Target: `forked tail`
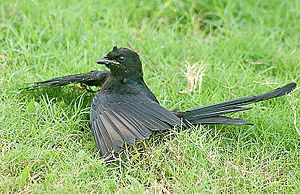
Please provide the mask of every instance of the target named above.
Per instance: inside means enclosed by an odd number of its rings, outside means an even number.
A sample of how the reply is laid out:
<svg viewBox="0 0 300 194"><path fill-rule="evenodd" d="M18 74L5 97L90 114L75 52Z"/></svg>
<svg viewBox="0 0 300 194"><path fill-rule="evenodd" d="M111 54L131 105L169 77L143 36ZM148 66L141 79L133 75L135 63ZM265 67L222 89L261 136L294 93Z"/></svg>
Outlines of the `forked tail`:
<svg viewBox="0 0 300 194"><path fill-rule="evenodd" d="M241 98L236 99L202 107L184 112L177 113L178 116L183 119L184 123L195 124L249 124L242 119L238 118L233 118L222 116L227 113L237 112L247 110L253 107L243 107L243 106L254 103L274 98L279 97L285 95L289 93L296 87L296 83L292 82L284 86L258 96L253 96Z"/></svg>

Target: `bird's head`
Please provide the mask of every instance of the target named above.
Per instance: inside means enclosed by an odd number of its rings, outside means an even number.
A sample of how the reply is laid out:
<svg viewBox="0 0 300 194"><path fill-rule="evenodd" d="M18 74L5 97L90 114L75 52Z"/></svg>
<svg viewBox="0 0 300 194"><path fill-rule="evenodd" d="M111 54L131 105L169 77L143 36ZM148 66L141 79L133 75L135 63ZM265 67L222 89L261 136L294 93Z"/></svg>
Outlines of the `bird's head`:
<svg viewBox="0 0 300 194"><path fill-rule="evenodd" d="M139 57L137 53L127 48L119 48L116 46L114 46L112 51L111 51L105 56L97 60L97 64L103 64L107 66L111 71L111 74L115 76L124 76L128 77L141 76L142 78L142 65Z"/></svg>

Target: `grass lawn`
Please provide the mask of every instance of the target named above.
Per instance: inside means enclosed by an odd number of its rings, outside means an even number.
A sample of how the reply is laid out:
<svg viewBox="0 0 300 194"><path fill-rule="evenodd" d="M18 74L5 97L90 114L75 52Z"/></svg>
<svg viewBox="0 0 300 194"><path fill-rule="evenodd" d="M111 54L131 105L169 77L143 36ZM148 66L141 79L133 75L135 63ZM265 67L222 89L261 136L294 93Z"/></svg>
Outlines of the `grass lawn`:
<svg viewBox="0 0 300 194"><path fill-rule="evenodd" d="M300 129L299 86L292 95L256 104L252 110L232 115L256 124L252 126L202 126L188 131L174 130L167 133L154 134L151 138L126 149L122 153L122 160L111 164L105 164L97 155L96 146L89 128L89 108L94 94L87 92L76 86L27 92L17 90L27 83L69 74L87 72L94 69L106 69L94 62L111 50L113 45L135 48L143 58L145 81L164 107L171 110L175 109L184 110L239 97L265 92L293 81L300 84L300 0L285 1L279 0L268 1L260 0L237 1L209 0L184 2L175 0L142 2L135 0L131 1L91 0L84 1L58 0L24 1L5 0L0 2L0 193L16 192L25 193L35 192L76 193L119 193L163 192L167 193L218 192L275 192L300 193ZM193 72L199 72L196 76L198 82L194 91L187 90Z"/></svg>

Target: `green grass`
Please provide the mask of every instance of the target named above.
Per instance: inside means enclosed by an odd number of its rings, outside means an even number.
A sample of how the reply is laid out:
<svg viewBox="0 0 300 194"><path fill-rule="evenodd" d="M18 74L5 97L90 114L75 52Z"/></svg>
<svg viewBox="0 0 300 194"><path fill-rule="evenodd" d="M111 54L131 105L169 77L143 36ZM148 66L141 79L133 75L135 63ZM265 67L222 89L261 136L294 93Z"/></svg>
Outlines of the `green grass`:
<svg viewBox="0 0 300 194"><path fill-rule="evenodd" d="M163 105L171 110L176 108L183 110L235 98L264 92L293 81L300 83L300 0L284 1L280 0L268 1L259 0L239 1L205 0L200 3L171 0L165 2L155 1L148 2L130 1L65 1L61 0L41 1L23 1L3 0L0 5L0 193L15 192L27 193L31 192L80 193L97 192L101 193L112 192L130 193L153 192L189 193L194 192L254 192L300 192L300 135L296 128L300 131L299 87L292 95L254 105L255 109L232 115L256 124L252 126L205 126L187 131L174 131L170 133L156 134L149 139L125 150L122 154L123 160L112 164L106 164L96 156L97 151L89 126L89 107L94 94L88 93L75 86L31 92L19 92L18 88L25 87L25 83L43 80L58 76L105 68L94 64L96 60L110 50L113 45L130 46L139 52L143 60L146 82ZM206 63L201 92L178 93L188 87L184 73L186 64Z"/></svg>

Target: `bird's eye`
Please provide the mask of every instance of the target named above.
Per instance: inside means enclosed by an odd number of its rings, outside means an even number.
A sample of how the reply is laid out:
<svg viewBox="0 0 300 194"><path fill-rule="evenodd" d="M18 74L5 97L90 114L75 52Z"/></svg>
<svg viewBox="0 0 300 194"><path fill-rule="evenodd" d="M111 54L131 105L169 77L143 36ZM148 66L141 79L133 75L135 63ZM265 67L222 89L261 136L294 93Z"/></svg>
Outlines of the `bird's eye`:
<svg viewBox="0 0 300 194"><path fill-rule="evenodd" d="M123 56L119 56L118 59L118 61L123 62L124 62L126 58Z"/></svg>

